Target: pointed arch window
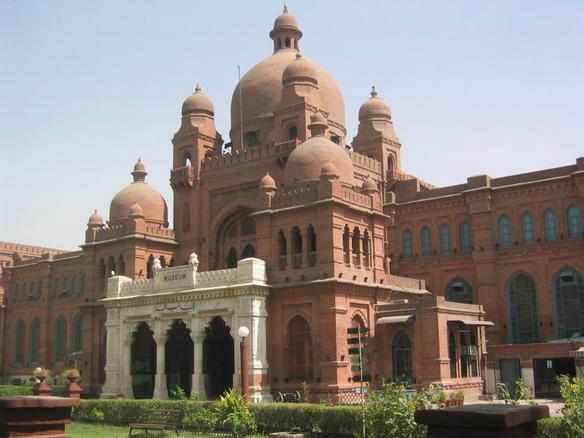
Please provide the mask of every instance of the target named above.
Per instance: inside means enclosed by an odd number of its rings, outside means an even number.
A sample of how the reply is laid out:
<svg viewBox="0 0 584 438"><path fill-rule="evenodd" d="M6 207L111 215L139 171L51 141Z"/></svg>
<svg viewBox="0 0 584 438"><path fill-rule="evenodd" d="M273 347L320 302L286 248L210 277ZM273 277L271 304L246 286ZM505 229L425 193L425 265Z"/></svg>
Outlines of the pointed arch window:
<svg viewBox="0 0 584 438"><path fill-rule="evenodd" d="M24 366L25 332L25 323L20 318L15 325L15 335L14 339L15 343L14 352L14 366Z"/></svg>
<svg viewBox="0 0 584 438"><path fill-rule="evenodd" d="M281 228L278 233L278 244L279 266L281 270L286 269L287 263L287 242L286 238L285 233Z"/></svg>
<svg viewBox="0 0 584 438"><path fill-rule="evenodd" d="M447 224L442 224L439 229L440 239L440 254L449 254L451 251L451 242L450 229Z"/></svg>
<svg viewBox="0 0 584 438"><path fill-rule="evenodd" d="M555 212L551 209L547 209L544 213L544 232L546 240L552 241L558 239L557 230L557 226Z"/></svg>
<svg viewBox="0 0 584 438"><path fill-rule="evenodd" d="M534 226L533 215L529 212L524 212L521 217L522 230L522 242L527 245L533 243L535 239Z"/></svg>
<svg viewBox="0 0 584 438"><path fill-rule="evenodd" d="M285 40L285 47L287 48L291 48L291 39L288 37L286 37Z"/></svg>
<svg viewBox="0 0 584 438"><path fill-rule="evenodd" d="M147 265L147 277L148 279L153 278L153 269L154 257L151 253L148 258Z"/></svg>
<svg viewBox="0 0 584 438"><path fill-rule="evenodd" d="M469 252L472 250L472 246L471 229L469 221L462 221L459 226L459 230L460 248L461 252Z"/></svg>
<svg viewBox="0 0 584 438"><path fill-rule="evenodd" d="M317 254L316 255L317 249L317 237L313 225L309 224L307 231L308 253L308 266L313 268L316 264Z"/></svg>
<svg viewBox="0 0 584 438"><path fill-rule="evenodd" d="M292 246L292 267L295 269L299 269L302 264L302 254L303 248L302 239L302 235L299 227L293 227L291 232Z"/></svg>
<svg viewBox="0 0 584 438"><path fill-rule="evenodd" d="M67 322L61 314L57 319L55 323L55 345L54 356L56 364L62 364L65 360L67 352Z"/></svg>
<svg viewBox="0 0 584 438"><path fill-rule="evenodd" d="M117 273L116 263L114 257L112 256L111 255L108 259L107 271L107 275L110 276L116 275Z"/></svg>
<svg viewBox="0 0 584 438"><path fill-rule="evenodd" d="M573 205L568 208L567 212L568 234L571 237L582 237L582 217L580 209Z"/></svg>
<svg viewBox="0 0 584 438"><path fill-rule="evenodd" d="M509 281L507 287L507 302L509 318L509 339L510 343L533 343L539 341L539 329L537 301L536 285L532 278L523 273L516 273Z"/></svg>
<svg viewBox="0 0 584 438"><path fill-rule="evenodd" d="M407 384L412 383L413 378L412 371L412 346L410 338L405 331L400 331L394 338L392 346L393 374L394 381L403 382Z"/></svg>
<svg viewBox="0 0 584 438"><path fill-rule="evenodd" d="M359 228L355 227L353 231L352 242L352 251L355 255L360 253L361 243L361 233Z"/></svg>
<svg viewBox="0 0 584 438"><path fill-rule="evenodd" d="M288 323L287 332L287 345L286 352L288 369L287 370L287 380L293 382L312 381L313 377L312 354L312 346L310 330L308 322L302 316L297 315Z"/></svg>
<svg viewBox="0 0 584 438"><path fill-rule="evenodd" d="M460 278L456 278L448 285L445 294L445 299L449 301L461 303L472 304L473 302L473 296L472 289L468 283Z"/></svg>
<svg viewBox="0 0 584 438"><path fill-rule="evenodd" d="M242 252L242 259L248 258L251 257L255 257L255 250L254 246L248 243L249 244L246 244Z"/></svg>
<svg viewBox="0 0 584 438"><path fill-rule="evenodd" d="M412 257L413 255L413 241L412 232L408 229L409 230L405 230L402 234L402 253L403 257Z"/></svg>
<svg viewBox="0 0 584 438"><path fill-rule="evenodd" d="M29 365L33 365L39 363L39 357L40 335L40 324L39 320L36 316L32 321L30 325L29 340L29 351L28 355L29 361Z"/></svg>
<svg viewBox="0 0 584 438"><path fill-rule="evenodd" d="M77 352L82 351L83 339L83 318L82 314L77 314L73 320L72 337L72 352Z"/></svg>
<svg viewBox="0 0 584 438"><path fill-rule="evenodd" d="M508 247L512 245L513 241L513 236L511 219L506 215L504 215L499 218L498 222L498 226L499 242L502 247Z"/></svg>
<svg viewBox="0 0 584 438"><path fill-rule="evenodd" d="M350 261L350 233L348 225L345 225L343 232L343 243L344 263L348 265Z"/></svg>
<svg viewBox="0 0 584 438"><path fill-rule="evenodd" d="M555 315L556 335L560 338L580 337L584 336L584 286L582 277L579 272L571 268L567 268L555 275L553 282L553 289L555 309Z"/></svg>
<svg viewBox="0 0 584 438"><path fill-rule="evenodd" d="M227 268L229 269L238 267L237 266L237 259L238 261L237 253L236 249L233 247L231 247L228 252L227 259Z"/></svg>
<svg viewBox="0 0 584 438"><path fill-rule="evenodd" d="M429 228L427 227L423 227L421 231L421 235L422 253L423 256L430 256L432 253L431 236L431 232Z"/></svg>
<svg viewBox="0 0 584 438"><path fill-rule="evenodd" d="M297 125L291 125L288 130L288 138L289 140L293 140L297 138L298 136L298 130L296 126Z"/></svg>

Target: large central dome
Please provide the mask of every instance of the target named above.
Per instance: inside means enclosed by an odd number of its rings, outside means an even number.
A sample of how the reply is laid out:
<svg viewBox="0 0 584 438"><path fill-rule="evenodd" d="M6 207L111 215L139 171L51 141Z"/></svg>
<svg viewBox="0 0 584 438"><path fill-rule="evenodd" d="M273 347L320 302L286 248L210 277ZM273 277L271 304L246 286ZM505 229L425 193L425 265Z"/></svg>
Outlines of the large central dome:
<svg viewBox="0 0 584 438"><path fill-rule="evenodd" d="M273 119L274 111L281 99L283 90L282 75L287 66L296 59L298 51L298 40L302 35L293 16L285 10L276 20L270 35L274 42L274 53L251 68L241 79L234 91L231 102L231 130L230 135L233 142L239 144L241 118L244 126L244 134L252 130L273 130ZM303 57L314 68L317 76L319 97L322 104L320 110L328 113L328 120L345 127L345 111L343 97L339 88L332 76L322 67L307 58ZM262 139L274 140L266 137L269 133L261 132ZM241 88L242 104L240 109L240 90Z"/></svg>

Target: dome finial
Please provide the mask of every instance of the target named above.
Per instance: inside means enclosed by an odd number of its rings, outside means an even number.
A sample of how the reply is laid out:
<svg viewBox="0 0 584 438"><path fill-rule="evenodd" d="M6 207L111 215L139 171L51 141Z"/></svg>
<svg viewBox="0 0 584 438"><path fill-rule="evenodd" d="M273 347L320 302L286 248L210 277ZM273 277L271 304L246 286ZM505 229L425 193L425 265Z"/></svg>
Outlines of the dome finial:
<svg viewBox="0 0 584 438"><path fill-rule="evenodd" d="M377 97L378 94L376 90L376 88L373 84L371 92L371 97L373 98Z"/></svg>
<svg viewBox="0 0 584 438"><path fill-rule="evenodd" d="M195 89L195 93L200 93L202 91L200 87L199 82L197 82L196 85Z"/></svg>
<svg viewBox="0 0 584 438"><path fill-rule="evenodd" d="M283 13L286 14L288 13L288 10L286 2L284 2Z"/></svg>

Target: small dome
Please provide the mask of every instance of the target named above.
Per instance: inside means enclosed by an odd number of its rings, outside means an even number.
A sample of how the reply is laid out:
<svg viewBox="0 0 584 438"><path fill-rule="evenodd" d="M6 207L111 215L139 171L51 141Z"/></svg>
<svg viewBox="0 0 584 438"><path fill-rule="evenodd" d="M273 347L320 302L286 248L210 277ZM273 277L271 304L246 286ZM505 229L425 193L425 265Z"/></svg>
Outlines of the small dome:
<svg viewBox="0 0 584 438"><path fill-rule="evenodd" d="M212 102L206 95L202 93L201 89L197 83L194 93L187 98L184 102L182 106L182 115L184 116L192 114L203 114L208 115L212 117L214 116L214 106Z"/></svg>
<svg viewBox="0 0 584 438"><path fill-rule="evenodd" d="M372 87L371 96L360 108L358 116L360 122L363 121L375 118L380 118L384 119L391 120L391 110L388 104L379 97L374 87Z"/></svg>
<svg viewBox="0 0 584 438"><path fill-rule="evenodd" d="M116 194L111 202L110 207L109 221L112 223L123 221L129 218L132 213L132 207L136 207L142 210L142 215L147 222L164 226L167 226L167 206L163 197L145 181L146 172L144 164L139 160L134 167L132 174L135 181ZM138 212L133 208L134 212Z"/></svg>
<svg viewBox="0 0 584 438"><path fill-rule="evenodd" d="M140 217L144 217L144 212L141 206L136 202L134 202L134 204L130 207L129 212L129 216L130 218L134 217L136 218Z"/></svg>
<svg viewBox="0 0 584 438"><path fill-rule="evenodd" d="M285 167L286 177L286 181L290 183L296 180L300 182L319 180L322 169L326 166L340 177L341 181L352 184L354 172L351 158L344 148L334 143L323 135L318 135L310 138L293 150L288 159Z"/></svg>
<svg viewBox="0 0 584 438"><path fill-rule="evenodd" d="M338 171L334 164L330 161L328 161L321 169L321 178L329 179L330 178L334 179L339 177Z"/></svg>
<svg viewBox="0 0 584 438"><path fill-rule="evenodd" d="M266 174L260 181L259 187L262 189L276 189L276 185L275 180L271 177L269 173L267 172Z"/></svg>
<svg viewBox="0 0 584 438"><path fill-rule="evenodd" d="M282 84L285 85L292 82L308 82L314 85L318 84L317 74L316 70L311 62L303 58L301 54L298 53L295 60L290 63L285 69L282 76Z"/></svg>
<svg viewBox="0 0 584 438"><path fill-rule="evenodd" d="M363 182L362 185L362 191L366 193L370 192L374 192L378 191L378 187L376 183L372 178L368 176Z"/></svg>
<svg viewBox="0 0 584 438"><path fill-rule="evenodd" d="M94 210L94 211L90 216L88 220L88 225L103 225L103 218L98 214L97 210Z"/></svg>
<svg viewBox="0 0 584 438"><path fill-rule="evenodd" d="M284 6L283 12L275 19L273 31L283 29L292 29L300 31L298 23L295 17L288 12L287 6Z"/></svg>

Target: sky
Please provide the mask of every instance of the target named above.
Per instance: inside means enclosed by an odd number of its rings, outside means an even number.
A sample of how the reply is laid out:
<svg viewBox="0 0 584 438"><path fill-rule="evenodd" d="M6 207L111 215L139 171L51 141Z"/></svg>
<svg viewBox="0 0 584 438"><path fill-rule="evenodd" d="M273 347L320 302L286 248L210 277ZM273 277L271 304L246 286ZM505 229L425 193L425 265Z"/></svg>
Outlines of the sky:
<svg viewBox="0 0 584 438"><path fill-rule="evenodd" d="M198 83L215 104L217 126L225 139L229 137L231 96L237 82L237 64L243 73L273 51L268 34L283 5L281 1L109 0L0 0L0 240L74 250L83 242L88 215L96 208L107 220L111 198L131 181L130 171L139 156L147 166L149 183L163 194L172 212L172 191L168 183L172 157L171 138L179 127L181 104ZM394 125L402 144L402 169L437 186L464 183L469 175L488 174L495 177L572 164L584 153L584 0L446 0L322 1L288 0L289 12L295 15L305 36L300 40L301 52L327 69L336 80L344 96L349 140L356 134L358 110L373 85L392 108Z"/></svg>

